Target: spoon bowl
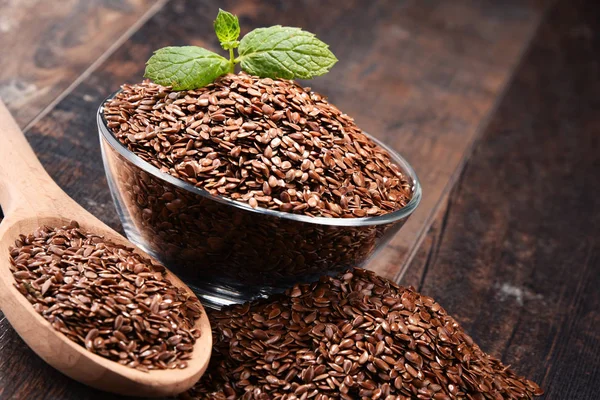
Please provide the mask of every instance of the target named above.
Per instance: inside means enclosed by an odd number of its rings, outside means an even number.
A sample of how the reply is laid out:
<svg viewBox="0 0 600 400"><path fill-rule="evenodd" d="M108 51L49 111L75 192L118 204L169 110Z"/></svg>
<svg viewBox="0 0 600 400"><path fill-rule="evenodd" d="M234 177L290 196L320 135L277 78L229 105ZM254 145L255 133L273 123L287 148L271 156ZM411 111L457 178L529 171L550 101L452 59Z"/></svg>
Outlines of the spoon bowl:
<svg viewBox="0 0 600 400"><path fill-rule="evenodd" d="M42 167L16 123L0 99L0 203L6 218L0 223L0 308L15 330L31 349L49 364L71 378L98 389L124 395L154 397L175 395L192 387L206 370L211 355L212 339L210 325L204 309L194 325L202 333L194 345L191 359L187 360L188 366L183 369L153 370L146 372L125 366L91 352L54 329L48 321L35 311L32 305L16 288L9 261L9 248L21 234L30 234L41 226L62 227L74 220L78 222L82 230L104 236L108 240L131 247L134 251L147 258L151 257L81 207L58 187ZM193 296L193 292L170 271L166 270L166 278L174 285L184 289Z"/></svg>

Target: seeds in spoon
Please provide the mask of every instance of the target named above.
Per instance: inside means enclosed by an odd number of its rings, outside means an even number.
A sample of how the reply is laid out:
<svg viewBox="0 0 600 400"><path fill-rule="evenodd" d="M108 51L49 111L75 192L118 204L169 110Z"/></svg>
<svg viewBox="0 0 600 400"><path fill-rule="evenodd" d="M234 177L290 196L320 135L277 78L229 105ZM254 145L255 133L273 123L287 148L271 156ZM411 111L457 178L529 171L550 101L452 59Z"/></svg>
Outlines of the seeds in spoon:
<svg viewBox="0 0 600 400"><path fill-rule="evenodd" d="M10 267L16 281L15 286L28 300L37 312L50 322L54 328L89 351L127 366L144 371L159 369L185 368L191 356L193 345L201 333L194 327L194 321L199 318L201 309L198 300L164 278L164 267L134 252L132 248L117 244L96 234L83 232L75 221L68 226L59 228L41 227L32 234L19 236L14 247L10 247Z"/></svg>
<svg viewBox="0 0 600 400"><path fill-rule="evenodd" d="M208 399L418 399L529 399L544 393L535 383L519 376L498 360L482 351L451 316L433 298L417 293L413 288L404 288L369 271L356 269L338 277L323 277L317 282L295 286L282 295L209 313L213 330L213 353L209 369L193 389L182 395L185 400Z"/></svg>

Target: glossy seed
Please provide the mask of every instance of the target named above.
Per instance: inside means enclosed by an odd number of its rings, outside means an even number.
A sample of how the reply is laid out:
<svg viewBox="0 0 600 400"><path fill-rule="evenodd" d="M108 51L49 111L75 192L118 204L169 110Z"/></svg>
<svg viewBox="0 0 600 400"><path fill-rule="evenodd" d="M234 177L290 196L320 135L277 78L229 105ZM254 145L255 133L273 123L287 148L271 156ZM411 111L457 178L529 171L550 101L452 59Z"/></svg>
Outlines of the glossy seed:
<svg viewBox="0 0 600 400"><path fill-rule="evenodd" d="M28 235L21 235L9 252L16 287L27 299L36 311L49 321L52 326L71 340L100 356L140 370L185 368L193 350L193 345L200 333L193 329L194 322L200 315L201 309L196 298L176 287L163 277L164 267L140 255L132 249L105 239L101 236L80 230L75 222L61 228L43 227ZM16 265L29 268L25 271L16 269ZM141 365L139 360L147 357L148 361ZM47 268L41 266L51 262Z"/></svg>
<svg viewBox="0 0 600 400"><path fill-rule="evenodd" d="M188 91L176 91L148 82L123 86L119 92L103 106L104 116L116 138L136 155L167 173L216 195L247 203L253 208L266 208L313 216L355 218L382 215L403 208L412 198L411 182L389 153L369 137L346 115L320 95L285 79L258 78L242 73L224 75L204 87ZM164 223L164 230L174 220L159 208L159 203L149 202L134 187L147 191L147 182L131 184L133 201L143 203L142 219ZM299 196L289 202L282 199L282 193L288 189L302 193L306 187L322 198ZM194 205L178 204L164 198L164 207L171 213L181 213ZM282 206L275 200L280 198L285 203L293 202L291 206ZM226 182L233 176L241 182ZM333 194L344 190L343 197ZM287 186L276 181L285 179Z"/></svg>
<svg viewBox="0 0 600 400"><path fill-rule="evenodd" d="M486 398L530 399L542 392L534 383L519 377L497 360L485 354L468 339L461 327L441 309L433 313L430 305L437 304L411 289L406 289L365 270L355 269L337 277L322 277L317 283L293 285L285 294L212 312L213 335L216 340L213 356L217 357L208 372L186 396L193 400L209 398L208 392L216 398L239 398L354 399L358 398L399 399L455 399L462 398L481 399L484 391ZM408 318L417 313L422 321L427 320L432 326L422 332L407 329L403 334L400 325L412 326ZM451 338L454 350L441 354L450 344L439 339L440 331ZM214 393L215 384L225 388ZM383 321L387 321L390 329L384 329ZM269 341L257 339L269 336Z"/></svg>

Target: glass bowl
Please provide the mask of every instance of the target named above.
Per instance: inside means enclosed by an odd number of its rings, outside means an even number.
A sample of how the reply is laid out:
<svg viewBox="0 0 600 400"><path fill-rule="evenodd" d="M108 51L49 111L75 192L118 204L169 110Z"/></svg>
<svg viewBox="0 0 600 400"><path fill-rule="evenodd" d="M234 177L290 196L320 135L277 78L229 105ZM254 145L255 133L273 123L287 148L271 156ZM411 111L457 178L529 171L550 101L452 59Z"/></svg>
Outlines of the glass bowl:
<svg viewBox="0 0 600 400"><path fill-rule="evenodd" d="M360 218L335 218L313 217L259 208L254 209L247 204L214 195L161 171L140 158L120 143L107 125L102 112L106 99L98 110L97 121L105 170L112 196L126 235L131 241L166 265L197 293L207 305L215 307L246 301L283 291L295 283L312 281L325 274L334 274L351 267L361 267L396 234L416 208L421 198L421 188L414 170L400 155L374 138L368 136L386 150L412 183L412 197L408 204L400 210L380 216Z"/></svg>

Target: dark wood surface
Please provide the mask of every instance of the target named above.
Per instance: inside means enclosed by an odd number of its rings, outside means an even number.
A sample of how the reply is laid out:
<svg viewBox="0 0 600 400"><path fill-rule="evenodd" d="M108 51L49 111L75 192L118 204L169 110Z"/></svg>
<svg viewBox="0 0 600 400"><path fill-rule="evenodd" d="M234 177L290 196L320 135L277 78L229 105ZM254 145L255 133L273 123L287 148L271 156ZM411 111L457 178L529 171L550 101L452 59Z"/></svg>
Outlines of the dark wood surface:
<svg viewBox="0 0 600 400"><path fill-rule="evenodd" d="M124 0L120 1L108 0L31 0L23 1L7 0L0 3L0 95L22 127L27 125L63 91L76 80L113 45L124 39L130 29L134 29L163 4L165 0Z"/></svg>
<svg viewBox="0 0 600 400"><path fill-rule="evenodd" d="M196 44L217 49L211 25L218 6L239 14L243 31L275 23L301 26L323 38L341 60L331 73L309 84L357 120L357 124L402 152L418 171L424 190L423 204L391 244L373 262L370 267L384 275L416 286L437 299L466 326L484 349L512 364L519 372L542 383L551 399L594 399L593 382L600 380L600 347L598 338L600 207L595 195L600 171L599 125L596 117L600 99L598 13L592 1L575 3L562 0L545 13L550 1L347 1L321 1L287 2L170 0L113 52L101 56L94 70L82 77L25 132L44 165L61 186L83 206L114 227L119 228L102 169L94 118L100 100L124 83L140 80L144 62L155 48L171 44ZM99 399L108 395L82 386L55 372L30 351L0 316L0 398ZM68 79L77 80L76 73L48 83L55 97ZM97 49L109 48L113 39L100 39ZM45 107L56 99L47 95L36 107ZM66 59L65 70L76 71ZM19 120L24 128L29 118ZM0 51L5 48L0 35Z"/></svg>
<svg viewBox="0 0 600 400"><path fill-rule="evenodd" d="M460 322L481 346L536 382L546 390L546 399L599 399L597 385L600 380L600 173L600 9L582 1L561 1L547 16L491 122L478 142L443 211L437 218L403 280L435 298Z"/></svg>

